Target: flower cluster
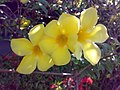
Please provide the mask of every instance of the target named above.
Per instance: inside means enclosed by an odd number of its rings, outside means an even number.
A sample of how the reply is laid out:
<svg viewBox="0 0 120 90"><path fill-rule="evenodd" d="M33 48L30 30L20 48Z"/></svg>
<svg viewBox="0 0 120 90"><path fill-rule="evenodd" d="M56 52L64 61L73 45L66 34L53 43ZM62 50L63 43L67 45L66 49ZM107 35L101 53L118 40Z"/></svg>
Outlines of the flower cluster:
<svg viewBox="0 0 120 90"><path fill-rule="evenodd" d="M61 81L63 82L58 82L51 85L50 90L67 90L65 89L69 90L73 90L74 86L75 88L76 83L74 79L75 78L70 77L66 77L66 78Z"/></svg>
<svg viewBox="0 0 120 90"><path fill-rule="evenodd" d="M71 57L70 50L78 60L82 55L82 51L84 54L84 58L90 62L93 65L97 64L100 59L101 55L101 52L99 48L95 43L101 43L105 41L109 37L107 33L107 30L105 26L101 24L98 24L96 25L98 18L96 9L92 7L91 7L83 11L82 12L80 18L80 19L75 16L68 14L64 13L60 16L58 20L53 20L50 22L44 27L44 25L40 24L33 27L28 34L29 38L29 40L25 38L12 39L11 42L11 47L14 52L18 55L20 56L24 56L23 59L17 69L17 72L24 74L28 74L32 73L35 69L36 67L41 71L46 71L51 67L54 65L60 66L68 64L70 61Z"/></svg>

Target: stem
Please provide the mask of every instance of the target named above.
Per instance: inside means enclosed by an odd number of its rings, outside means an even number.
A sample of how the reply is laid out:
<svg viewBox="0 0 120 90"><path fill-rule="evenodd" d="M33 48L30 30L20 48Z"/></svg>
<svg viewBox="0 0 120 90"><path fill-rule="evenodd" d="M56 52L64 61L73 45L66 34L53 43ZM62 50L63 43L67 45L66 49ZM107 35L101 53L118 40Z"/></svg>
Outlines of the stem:
<svg viewBox="0 0 120 90"><path fill-rule="evenodd" d="M75 79L76 85L75 89L78 90L80 89L78 89L79 83L78 77L77 76Z"/></svg>
<svg viewBox="0 0 120 90"><path fill-rule="evenodd" d="M101 58L101 60L106 58L109 57L116 55L120 55L120 53L114 53L111 55L107 55Z"/></svg>
<svg viewBox="0 0 120 90"><path fill-rule="evenodd" d="M64 76L73 76L73 74L69 73L58 73L50 72L46 72L34 71L33 74L40 74L47 75L51 75ZM4 69L0 69L0 73L18 73L13 69L8 69L10 70Z"/></svg>
<svg viewBox="0 0 120 90"><path fill-rule="evenodd" d="M89 65L88 65L79 72L76 74L75 73L75 77L77 77L84 71L92 66L90 63Z"/></svg>

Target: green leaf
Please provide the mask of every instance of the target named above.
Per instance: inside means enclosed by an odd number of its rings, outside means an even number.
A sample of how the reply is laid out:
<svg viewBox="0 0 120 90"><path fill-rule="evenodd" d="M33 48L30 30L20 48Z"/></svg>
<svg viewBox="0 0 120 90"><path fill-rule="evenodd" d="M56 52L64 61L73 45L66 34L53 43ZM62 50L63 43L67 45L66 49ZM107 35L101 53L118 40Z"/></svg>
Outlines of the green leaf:
<svg viewBox="0 0 120 90"><path fill-rule="evenodd" d="M45 0L40 0L38 1L46 6L49 6L49 3Z"/></svg>
<svg viewBox="0 0 120 90"><path fill-rule="evenodd" d="M99 71L100 71L104 72L105 70L104 62L100 61L102 62L99 62L98 67Z"/></svg>
<svg viewBox="0 0 120 90"><path fill-rule="evenodd" d="M82 72L79 77L82 78L86 76L87 75L87 71L86 70Z"/></svg>
<svg viewBox="0 0 120 90"><path fill-rule="evenodd" d="M41 3L36 3L38 4L33 4L32 10L33 9L41 9L47 16L48 12L48 11L46 7Z"/></svg>
<svg viewBox="0 0 120 90"><path fill-rule="evenodd" d="M94 72L95 71L90 70L92 69L88 69L86 70L87 74L86 76L89 76L93 78L94 79L98 78L97 77Z"/></svg>
<svg viewBox="0 0 120 90"><path fill-rule="evenodd" d="M80 61L78 60L73 60L74 64L79 64Z"/></svg>
<svg viewBox="0 0 120 90"><path fill-rule="evenodd" d="M43 4L39 4L39 7L43 10L46 15L48 14L48 10L46 8Z"/></svg>
<svg viewBox="0 0 120 90"><path fill-rule="evenodd" d="M110 61L106 61L105 66L106 66L106 70L110 72L111 74L114 68L113 63Z"/></svg>
<svg viewBox="0 0 120 90"><path fill-rule="evenodd" d="M100 77L100 73L98 67L94 67L94 72L97 76L98 80Z"/></svg>
<svg viewBox="0 0 120 90"><path fill-rule="evenodd" d="M103 43L102 46L101 53L102 51L102 56L103 56L112 51L113 47L110 45L106 43Z"/></svg>

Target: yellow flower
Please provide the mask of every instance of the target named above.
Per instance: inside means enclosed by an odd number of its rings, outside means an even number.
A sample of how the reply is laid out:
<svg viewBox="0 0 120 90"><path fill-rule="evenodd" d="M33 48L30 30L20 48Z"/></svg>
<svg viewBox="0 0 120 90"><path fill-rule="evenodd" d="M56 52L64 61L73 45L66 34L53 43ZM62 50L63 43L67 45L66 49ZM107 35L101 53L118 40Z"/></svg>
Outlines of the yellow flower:
<svg viewBox="0 0 120 90"><path fill-rule="evenodd" d="M57 66L68 64L71 58L71 56L69 50L73 51L74 47L74 45L77 41L77 34L79 30L79 19L76 17L72 15L68 14L64 14L66 13L62 14L59 18L57 22L57 20L53 20L49 23L47 24L45 28L45 32L46 36L44 38L40 43L41 45L41 49L43 49L46 53L50 54L52 58L55 65L59 65Z"/></svg>
<svg viewBox="0 0 120 90"><path fill-rule="evenodd" d="M20 23L20 29L22 30L29 26L30 22L30 20L28 20L24 17L22 17L22 19Z"/></svg>
<svg viewBox="0 0 120 90"><path fill-rule="evenodd" d="M29 74L33 72L36 68L36 65L40 71L44 71L48 70L52 65L53 67L53 62L50 56L49 56L42 51L40 46L39 42L42 38L44 33L44 26L40 24L35 26L30 30L30 31L28 35L29 35L30 42L28 39L24 38L12 39L11 42L11 47L14 52L18 55L20 56L24 56L20 64L17 69L17 72L24 74Z"/></svg>
<svg viewBox="0 0 120 90"><path fill-rule="evenodd" d="M20 2L24 4L28 2L30 0L20 0Z"/></svg>
<svg viewBox="0 0 120 90"><path fill-rule="evenodd" d="M84 57L93 65L97 64L100 59L101 55L101 52L99 48L95 43L95 42L98 43L102 43L107 40L109 36L108 36L106 27L105 26L101 24L97 24L96 26L96 24L98 20L97 11L95 8L91 7L92 8L89 8L85 10L81 13L80 20L81 25L80 28L78 35L78 43L76 44L75 51L74 53L78 60L80 58L82 54L82 49L84 53Z"/></svg>

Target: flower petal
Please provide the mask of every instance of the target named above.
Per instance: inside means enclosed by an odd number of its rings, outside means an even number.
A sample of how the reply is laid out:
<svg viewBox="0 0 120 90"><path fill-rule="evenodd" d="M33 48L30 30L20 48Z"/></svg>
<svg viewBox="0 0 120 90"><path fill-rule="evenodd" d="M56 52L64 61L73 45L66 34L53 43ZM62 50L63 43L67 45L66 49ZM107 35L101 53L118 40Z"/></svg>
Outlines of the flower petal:
<svg viewBox="0 0 120 90"><path fill-rule="evenodd" d="M40 56L39 55L40 59L39 58L38 62L37 66L40 71L46 71L54 65L54 64L51 57L47 55L44 54Z"/></svg>
<svg viewBox="0 0 120 90"><path fill-rule="evenodd" d="M44 38L40 41L39 46L40 46L42 51L48 54L51 54L58 46L55 39L53 38L49 38L51 37L44 36Z"/></svg>
<svg viewBox="0 0 120 90"><path fill-rule="evenodd" d="M84 43L82 48L84 53L84 57L93 65L97 64L99 61L101 57L101 52L99 48L96 44L92 43Z"/></svg>
<svg viewBox="0 0 120 90"><path fill-rule="evenodd" d="M80 26L80 20L76 17L72 15L63 13L59 18L59 20L58 20L60 24L60 26L63 28L60 30L65 30L65 32L67 32L69 34L74 34L78 33Z"/></svg>
<svg viewBox="0 0 120 90"><path fill-rule="evenodd" d="M58 22L57 20L53 20L47 24L45 28L45 34L54 38L58 36L60 34Z"/></svg>
<svg viewBox="0 0 120 90"><path fill-rule="evenodd" d="M100 24L96 25L96 27L92 30L91 34L91 38L90 38L93 42L102 43L106 41L109 37L108 32L107 34L107 29L104 25Z"/></svg>
<svg viewBox="0 0 120 90"><path fill-rule="evenodd" d="M30 55L28 55L23 58L19 66L18 66L16 71L22 74L31 74L36 68L36 60L34 55L32 54Z"/></svg>
<svg viewBox="0 0 120 90"><path fill-rule="evenodd" d="M33 47L29 40L28 40L24 38L20 38L18 39L12 39L11 42L11 47L14 53L15 53L20 56L28 55L28 54L32 53L32 49Z"/></svg>
<svg viewBox="0 0 120 90"><path fill-rule="evenodd" d="M74 53L75 47L76 42L77 44L77 38L78 38L77 34L76 34L69 36L68 41L67 45L68 43L68 47L72 53L73 51Z"/></svg>
<svg viewBox="0 0 120 90"><path fill-rule="evenodd" d="M71 57L70 53L67 48L62 48L60 47L58 48L53 52L51 56L53 60L54 64L59 66L68 64L70 61Z"/></svg>
<svg viewBox="0 0 120 90"><path fill-rule="evenodd" d="M94 27L92 26L95 26L97 22L98 18L97 14L97 10L95 8L91 7L81 12L80 21L82 30L88 30L92 28Z"/></svg>
<svg viewBox="0 0 120 90"><path fill-rule="evenodd" d="M82 51L81 47L79 43L78 42L75 46L75 50L74 55L77 59L80 59L82 55Z"/></svg>
<svg viewBox="0 0 120 90"><path fill-rule="evenodd" d="M44 29L44 25L42 24L40 24L35 26L30 30L29 34L28 32L29 38L33 44L33 45L37 45L42 37L43 35Z"/></svg>

